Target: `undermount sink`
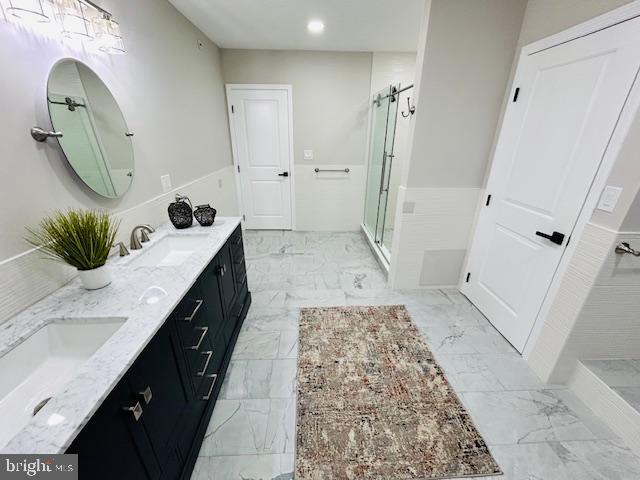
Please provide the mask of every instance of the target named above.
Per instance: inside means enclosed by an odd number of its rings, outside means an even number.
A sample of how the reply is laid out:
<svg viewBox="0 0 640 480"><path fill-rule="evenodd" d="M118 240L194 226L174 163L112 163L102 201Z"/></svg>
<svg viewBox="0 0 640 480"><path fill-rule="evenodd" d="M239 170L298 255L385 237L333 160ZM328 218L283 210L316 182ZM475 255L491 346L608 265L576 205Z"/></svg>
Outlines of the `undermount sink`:
<svg viewBox="0 0 640 480"><path fill-rule="evenodd" d="M209 241L208 235L204 234L200 235L168 235L157 241L150 244L143 244L143 251L128 263L133 266L146 266L159 267L178 266L184 263L188 259L191 254L205 246Z"/></svg>
<svg viewBox="0 0 640 480"><path fill-rule="evenodd" d="M46 403L49 399L59 393L66 383L73 378L79 366L91 357L125 322L127 318L75 318L73 319L55 319L23 341L10 351L0 358L0 417L4 426L0 430L0 448L6 445ZM51 418L48 422L58 423L65 419L57 415L61 418Z"/></svg>

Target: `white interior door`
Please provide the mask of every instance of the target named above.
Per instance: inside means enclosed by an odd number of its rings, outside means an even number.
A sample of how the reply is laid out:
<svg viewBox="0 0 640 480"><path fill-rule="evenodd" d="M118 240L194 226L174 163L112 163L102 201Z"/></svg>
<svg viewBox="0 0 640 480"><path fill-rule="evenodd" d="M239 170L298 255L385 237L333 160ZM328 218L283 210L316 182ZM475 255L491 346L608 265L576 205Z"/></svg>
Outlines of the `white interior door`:
<svg viewBox="0 0 640 480"><path fill-rule="evenodd" d="M229 113L235 161L239 174L243 213L245 217L245 227L249 229L292 229L292 149L291 86L275 86L227 85L227 92L230 114Z"/></svg>
<svg viewBox="0 0 640 480"><path fill-rule="evenodd" d="M522 351L581 210L640 64L640 20L633 20L522 58L513 85L519 88L507 110L495 154L487 189L490 200L481 212L467 263L468 280L460 288L517 350Z"/></svg>

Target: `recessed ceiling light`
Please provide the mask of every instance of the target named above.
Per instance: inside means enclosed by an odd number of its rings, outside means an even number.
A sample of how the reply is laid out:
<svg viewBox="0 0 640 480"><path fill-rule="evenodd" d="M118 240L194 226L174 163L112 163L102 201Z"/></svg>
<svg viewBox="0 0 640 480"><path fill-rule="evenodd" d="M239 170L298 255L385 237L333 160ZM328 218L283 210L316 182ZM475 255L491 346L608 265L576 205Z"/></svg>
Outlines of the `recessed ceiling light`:
<svg viewBox="0 0 640 480"><path fill-rule="evenodd" d="M323 32L325 27L323 22L319 20L311 20L310 22L309 20L307 27L309 31L310 32L314 34L319 34Z"/></svg>

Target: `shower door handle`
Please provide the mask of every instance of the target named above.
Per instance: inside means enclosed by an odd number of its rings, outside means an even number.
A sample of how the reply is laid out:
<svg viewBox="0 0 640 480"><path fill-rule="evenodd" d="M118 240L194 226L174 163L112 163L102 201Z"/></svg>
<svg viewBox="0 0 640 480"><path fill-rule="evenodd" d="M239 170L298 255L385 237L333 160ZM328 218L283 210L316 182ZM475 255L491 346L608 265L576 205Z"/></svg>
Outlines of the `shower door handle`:
<svg viewBox="0 0 640 480"><path fill-rule="evenodd" d="M396 156L393 154L389 154L385 153L385 159L384 166L382 174L383 178L382 179L382 183L383 189L382 187L381 193L383 192L387 192L388 194L390 182L390 177L391 169L389 165L389 168L386 160L388 159L392 160ZM385 178L384 178L387 173L388 172L386 187L384 187L384 182Z"/></svg>

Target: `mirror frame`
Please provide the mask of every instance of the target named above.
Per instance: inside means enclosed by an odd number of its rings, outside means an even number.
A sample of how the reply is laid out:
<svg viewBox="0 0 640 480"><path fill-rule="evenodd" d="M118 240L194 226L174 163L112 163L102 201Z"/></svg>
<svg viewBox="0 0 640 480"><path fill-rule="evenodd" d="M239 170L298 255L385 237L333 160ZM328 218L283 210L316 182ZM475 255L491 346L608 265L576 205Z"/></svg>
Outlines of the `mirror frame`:
<svg viewBox="0 0 640 480"><path fill-rule="evenodd" d="M83 61L72 57L64 57L59 59L52 65L48 71L47 78L45 85L45 106L47 118L54 131L55 127L50 107L49 96L49 90L52 74L58 65L67 62L72 62L81 64L88 69L100 80L111 96L119 110L128 133L130 130L123 110L112 91L104 80L93 68ZM95 190L85 182L81 175L77 171L71 162L63 146L59 137L55 136L56 142L65 160L67 165L74 173L77 178L81 181L82 185L98 196L110 200L116 200L120 199L130 191L135 177L135 155L132 138L133 134L127 137L130 143L133 165L131 168L132 176L128 188L122 194L115 196L107 196Z"/></svg>

